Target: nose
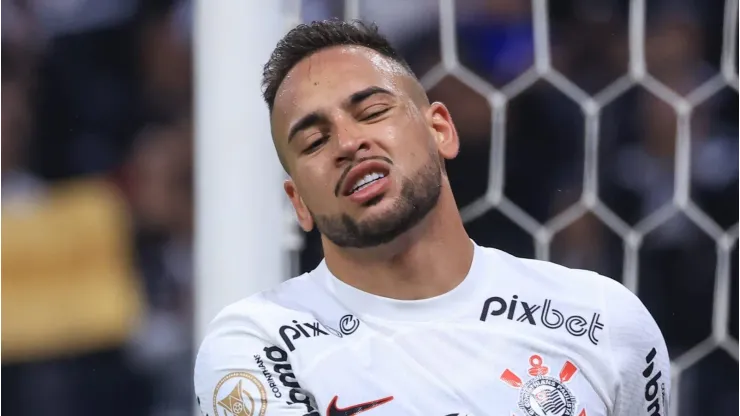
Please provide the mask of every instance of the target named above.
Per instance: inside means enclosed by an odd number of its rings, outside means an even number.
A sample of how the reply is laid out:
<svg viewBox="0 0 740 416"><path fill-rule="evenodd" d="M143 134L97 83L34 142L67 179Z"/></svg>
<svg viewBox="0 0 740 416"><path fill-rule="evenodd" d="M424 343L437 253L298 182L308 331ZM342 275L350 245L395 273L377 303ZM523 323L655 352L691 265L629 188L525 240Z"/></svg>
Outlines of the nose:
<svg viewBox="0 0 740 416"><path fill-rule="evenodd" d="M358 128L348 123L348 125L340 127L338 132L336 141L337 145L336 164L340 166L358 157L358 153L367 152L371 147L371 142L369 137Z"/></svg>

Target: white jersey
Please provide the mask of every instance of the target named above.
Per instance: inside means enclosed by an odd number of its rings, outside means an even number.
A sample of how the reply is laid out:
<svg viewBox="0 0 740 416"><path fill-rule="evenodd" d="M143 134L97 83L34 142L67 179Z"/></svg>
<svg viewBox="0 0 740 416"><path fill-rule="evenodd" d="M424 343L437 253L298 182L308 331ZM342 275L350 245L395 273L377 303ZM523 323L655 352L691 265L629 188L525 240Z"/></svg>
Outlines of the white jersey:
<svg viewBox="0 0 740 416"><path fill-rule="evenodd" d="M619 283L592 272L569 269L552 263L517 258L500 251L476 245L471 270L463 282L450 292L428 300L404 301L375 296L355 289L332 276L323 262L315 270L227 307L215 318L198 354L195 369L195 388L203 415L244 416L349 416L366 411L368 416L406 415L435 416L465 415L616 416L666 415L670 392L669 360L664 340L654 320L638 298Z"/></svg>

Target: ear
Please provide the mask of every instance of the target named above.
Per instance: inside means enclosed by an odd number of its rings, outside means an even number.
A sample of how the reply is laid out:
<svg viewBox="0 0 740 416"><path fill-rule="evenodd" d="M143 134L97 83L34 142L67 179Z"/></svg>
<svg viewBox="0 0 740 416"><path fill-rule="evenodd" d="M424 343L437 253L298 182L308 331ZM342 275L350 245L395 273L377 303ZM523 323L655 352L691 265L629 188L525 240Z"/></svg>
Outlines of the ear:
<svg viewBox="0 0 740 416"><path fill-rule="evenodd" d="M314 222L309 210L308 209L298 191L295 184L291 179L289 179L284 182L284 189L294 208L298 222L302 229L306 232L308 232L312 230L314 226Z"/></svg>
<svg viewBox="0 0 740 416"><path fill-rule="evenodd" d="M453 122L449 111L443 103L435 102L430 105L428 112L428 117L437 145L439 153L443 158L448 160L453 159L457 156L460 148L459 136Z"/></svg>

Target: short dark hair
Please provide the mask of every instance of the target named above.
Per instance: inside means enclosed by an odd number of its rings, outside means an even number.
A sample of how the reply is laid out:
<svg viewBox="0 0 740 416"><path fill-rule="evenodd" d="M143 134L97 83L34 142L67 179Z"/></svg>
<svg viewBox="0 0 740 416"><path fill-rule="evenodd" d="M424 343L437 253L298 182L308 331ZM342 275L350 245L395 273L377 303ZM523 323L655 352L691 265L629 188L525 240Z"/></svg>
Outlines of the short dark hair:
<svg viewBox="0 0 740 416"><path fill-rule="evenodd" d="M353 45L367 47L387 57L403 66L413 76L414 74L408 64L392 46L385 36L379 33L377 25L356 20L348 22L336 19L331 20L315 21L309 24L300 24L288 32L278 43L263 70L262 86L264 99L272 113L278 88L290 70L299 62L305 58L323 49L343 45Z"/></svg>

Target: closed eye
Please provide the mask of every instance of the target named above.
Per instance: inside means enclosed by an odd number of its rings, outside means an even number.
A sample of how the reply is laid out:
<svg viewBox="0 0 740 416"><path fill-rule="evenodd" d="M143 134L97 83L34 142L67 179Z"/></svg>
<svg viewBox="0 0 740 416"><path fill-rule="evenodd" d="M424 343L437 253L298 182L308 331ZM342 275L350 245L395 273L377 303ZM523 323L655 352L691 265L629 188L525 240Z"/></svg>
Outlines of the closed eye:
<svg viewBox="0 0 740 416"><path fill-rule="evenodd" d="M303 152L305 154L309 154L317 151L328 139L330 137L325 135L311 142L308 147L305 148Z"/></svg>
<svg viewBox="0 0 740 416"><path fill-rule="evenodd" d="M379 111L374 112L360 119L360 121L370 121L384 114L390 110L390 106Z"/></svg>

